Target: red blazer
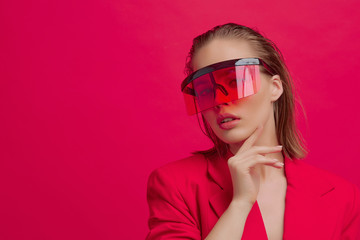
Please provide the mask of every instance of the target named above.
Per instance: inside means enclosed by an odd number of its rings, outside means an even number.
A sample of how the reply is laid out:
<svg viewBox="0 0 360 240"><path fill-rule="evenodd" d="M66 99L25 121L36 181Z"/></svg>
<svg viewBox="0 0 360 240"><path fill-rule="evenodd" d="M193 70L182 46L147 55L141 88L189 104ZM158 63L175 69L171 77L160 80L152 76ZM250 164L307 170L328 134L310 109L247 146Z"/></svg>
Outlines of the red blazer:
<svg viewBox="0 0 360 240"><path fill-rule="evenodd" d="M224 159L208 159L199 154L191 157L170 163L152 172L149 178L147 188L147 197L150 213L148 224L150 230L146 239L205 239L219 218L229 205L232 198L232 182L226 159L233 155L229 153ZM329 240L359 240L360 220L360 190L355 185L336 175L311 165L302 160L285 158L285 172L287 183L285 206L283 239L288 240ZM261 213L256 201L247 218L242 239L247 240L266 240L267 236Z"/></svg>

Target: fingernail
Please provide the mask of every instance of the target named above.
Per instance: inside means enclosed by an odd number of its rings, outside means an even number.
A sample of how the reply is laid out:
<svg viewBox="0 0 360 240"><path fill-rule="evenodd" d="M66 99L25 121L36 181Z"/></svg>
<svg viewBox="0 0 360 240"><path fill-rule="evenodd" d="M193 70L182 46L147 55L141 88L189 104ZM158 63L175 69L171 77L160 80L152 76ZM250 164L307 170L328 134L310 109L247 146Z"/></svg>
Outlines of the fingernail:
<svg viewBox="0 0 360 240"><path fill-rule="evenodd" d="M281 148L284 146L281 145L279 145L275 147Z"/></svg>
<svg viewBox="0 0 360 240"><path fill-rule="evenodd" d="M281 167L284 166L284 163L280 162L277 162L273 165Z"/></svg>

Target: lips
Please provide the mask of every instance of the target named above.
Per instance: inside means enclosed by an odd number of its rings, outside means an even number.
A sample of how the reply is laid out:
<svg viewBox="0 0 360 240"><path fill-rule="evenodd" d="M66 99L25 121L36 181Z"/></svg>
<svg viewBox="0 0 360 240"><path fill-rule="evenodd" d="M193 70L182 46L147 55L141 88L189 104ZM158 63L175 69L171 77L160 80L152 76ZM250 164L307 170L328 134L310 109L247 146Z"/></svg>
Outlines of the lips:
<svg viewBox="0 0 360 240"><path fill-rule="evenodd" d="M220 114L217 118L216 120L218 125L219 123L220 127L222 124L230 122L236 120L240 120L240 117L237 116L229 113L223 113L225 114Z"/></svg>

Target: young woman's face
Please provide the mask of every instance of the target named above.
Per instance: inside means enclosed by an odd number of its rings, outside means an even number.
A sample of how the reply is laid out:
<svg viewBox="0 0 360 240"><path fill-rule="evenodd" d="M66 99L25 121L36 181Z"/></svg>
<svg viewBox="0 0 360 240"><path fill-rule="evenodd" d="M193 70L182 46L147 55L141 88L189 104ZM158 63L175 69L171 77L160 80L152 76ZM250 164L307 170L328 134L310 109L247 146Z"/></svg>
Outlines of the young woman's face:
<svg viewBox="0 0 360 240"><path fill-rule="evenodd" d="M282 87L280 79L278 75L271 77L261 72L261 85L260 89L256 94L231 102L219 105L215 107L202 112L203 115L216 135L224 142L230 144L240 143L250 136L259 124L263 124L265 131L267 126L274 125L273 119L273 102L279 98L282 92ZM259 57L246 40L230 39L214 39L197 51L192 59L193 63L194 71L214 63L232 59L243 58ZM238 119L231 121L224 124L218 123L218 118L225 114L230 114Z"/></svg>

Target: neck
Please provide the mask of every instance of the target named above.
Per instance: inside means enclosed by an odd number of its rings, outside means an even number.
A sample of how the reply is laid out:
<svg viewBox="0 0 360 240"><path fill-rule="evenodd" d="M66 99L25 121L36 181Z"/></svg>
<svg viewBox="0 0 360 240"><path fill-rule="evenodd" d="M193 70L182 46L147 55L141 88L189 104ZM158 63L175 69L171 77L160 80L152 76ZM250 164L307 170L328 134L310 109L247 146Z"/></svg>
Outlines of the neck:
<svg viewBox="0 0 360 240"><path fill-rule="evenodd" d="M264 126L262 133L254 144L253 146L275 146L279 145L276 134L275 125L273 121L268 121ZM260 181L263 182L283 176L285 176L284 168L277 168L270 166L262 164L257 164L254 168L256 172L260 175ZM278 152L274 153L262 154L268 158L276 159L284 164L284 158L282 152ZM233 154L236 154L242 145L244 142L229 144L230 150Z"/></svg>

